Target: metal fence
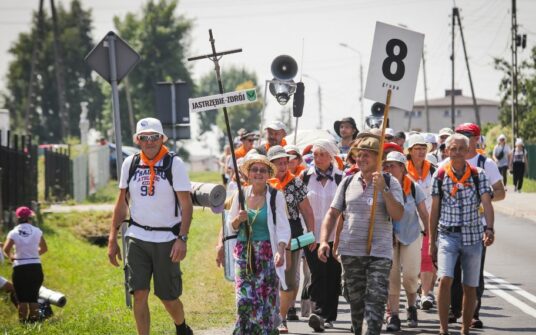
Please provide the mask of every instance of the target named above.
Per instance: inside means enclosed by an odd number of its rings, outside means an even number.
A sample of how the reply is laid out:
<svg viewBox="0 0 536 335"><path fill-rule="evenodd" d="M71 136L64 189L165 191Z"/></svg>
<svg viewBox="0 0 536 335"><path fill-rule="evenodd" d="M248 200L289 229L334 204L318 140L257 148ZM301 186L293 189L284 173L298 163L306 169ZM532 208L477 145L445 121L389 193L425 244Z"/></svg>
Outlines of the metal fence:
<svg viewBox="0 0 536 335"><path fill-rule="evenodd" d="M2 143L2 136L0 136L0 182L1 186L0 193L0 212L2 216L0 222L3 218L4 211L12 211L17 207L22 205L31 206L32 202L36 202L38 189L37 180L37 146L32 144L32 138L28 136L11 135L8 131L6 143Z"/></svg>
<svg viewBox="0 0 536 335"><path fill-rule="evenodd" d="M45 200L50 202L57 201L64 201L69 199L73 199L72 172L72 165L71 163L69 149L48 149L44 151L45 159Z"/></svg>

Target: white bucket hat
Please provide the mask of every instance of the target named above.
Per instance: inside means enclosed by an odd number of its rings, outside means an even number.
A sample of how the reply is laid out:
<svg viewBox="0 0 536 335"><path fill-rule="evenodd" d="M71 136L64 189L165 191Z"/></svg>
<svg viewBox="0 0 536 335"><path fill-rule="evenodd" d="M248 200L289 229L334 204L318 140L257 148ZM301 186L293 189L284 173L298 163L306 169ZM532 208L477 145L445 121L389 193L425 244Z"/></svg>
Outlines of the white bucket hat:
<svg viewBox="0 0 536 335"><path fill-rule="evenodd" d="M408 154L411 148L416 145L422 145L427 146L427 151L430 151L432 147L431 143L427 143L423 135L419 133L410 136L407 141L408 145L406 149L405 148L405 153Z"/></svg>
<svg viewBox="0 0 536 335"><path fill-rule="evenodd" d="M398 162L404 165L408 164L407 163L407 159L405 155L397 151L392 151L387 155L385 161L383 162Z"/></svg>
<svg viewBox="0 0 536 335"><path fill-rule="evenodd" d="M138 135L145 133L157 133L163 136L165 143L169 138L164 134L162 125L159 119L148 117L150 118L145 118L138 121L136 128L136 132L133 136L133 140L136 144Z"/></svg>

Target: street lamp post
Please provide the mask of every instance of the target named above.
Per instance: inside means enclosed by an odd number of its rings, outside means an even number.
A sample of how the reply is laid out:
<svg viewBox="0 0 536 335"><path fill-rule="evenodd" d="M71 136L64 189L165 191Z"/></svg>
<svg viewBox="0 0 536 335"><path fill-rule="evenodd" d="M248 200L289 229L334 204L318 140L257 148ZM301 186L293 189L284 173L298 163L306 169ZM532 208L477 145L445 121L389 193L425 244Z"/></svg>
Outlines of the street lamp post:
<svg viewBox="0 0 536 335"><path fill-rule="evenodd" d="M359 66L360 88L360 94L359 98L361 114L360 115L360 119L361 129L364 129L364 115L363 94L363 64L361 52L345 43L339 43L339 45L352 51L358 54L359 58Z"/></svg>
<svg viewBox="0 0 536 335"><path fill-rule="evenodd" d="M322 129L322 122L323 124L322 115L322 98L321 87L320 82L316 79L306 74L301 74L304 76L302 77L308 78L316 82L318 88L317 92L318 96L318 124L317 129Z"/></svg>

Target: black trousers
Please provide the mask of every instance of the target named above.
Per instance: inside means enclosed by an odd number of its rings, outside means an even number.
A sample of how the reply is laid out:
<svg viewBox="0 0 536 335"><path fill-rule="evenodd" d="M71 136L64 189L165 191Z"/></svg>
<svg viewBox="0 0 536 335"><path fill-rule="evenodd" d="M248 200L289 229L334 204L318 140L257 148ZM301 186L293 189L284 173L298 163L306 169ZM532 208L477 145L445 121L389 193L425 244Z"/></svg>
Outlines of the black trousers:
<svg viewBox="0 0 536 335"><path fill-rule="evenodd" d="M333 242L329 242L330 254L326 263L320 261L317 255L318 248L312 252L307 248L304 249L307 262L311 272L311 282L308 289L310 295L311 301L315 303L315 307L312 312L322 317L327 321L336 321L339 297L341 293L341 277L342 269L341 265L333 256Z"/></svg>
<svg viewBox="0 0 536 335"><path fill-rule="evenodd" d="M451 289L451 309L452 313L456 316L461 316L462 311L463 297L463 285L461 281L461 265L459 257L455 267L454 273L454 277L453 282ZM476 289L477 299L477 303L473 317L478 320L479 316L479 311L481 307L481 302L483 293L485 289L484 278L483 271L484 273L484 266L487 247L486 249L485 245L482 249L481 267L480 268L479 285Z"/></svg>
<svg viewBox="0 0 536 335"><path fill-rule="evenodd" d="M507 178L508 172L507 174L508 168L508 166L501 166L503 167L498 167L499 171L503 178L503 183L505 187L507 184Z"/></svg>
<svg viewBox="0 0 536 335"><path fill-rule="evenodd" d="M513 182L515 189L520 190L522 189L525 170L525 163L523 162L514 162L513 165Z"/></svg>

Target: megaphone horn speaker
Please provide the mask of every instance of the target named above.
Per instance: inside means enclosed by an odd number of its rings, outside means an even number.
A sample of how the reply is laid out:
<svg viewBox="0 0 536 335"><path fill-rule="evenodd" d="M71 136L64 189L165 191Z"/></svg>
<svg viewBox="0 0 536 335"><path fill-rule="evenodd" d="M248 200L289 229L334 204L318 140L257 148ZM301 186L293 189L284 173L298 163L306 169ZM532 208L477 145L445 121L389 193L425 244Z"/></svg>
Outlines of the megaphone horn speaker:
<svg viewBox="0 0 536 335"><path fill-rule="evenodd" d="M271 67L271 71L275 78L282 80L289 80L293 79L296 75L298 70L298 66L296 61L291 57L287 55L280 55L273 60Z"/></svg>

